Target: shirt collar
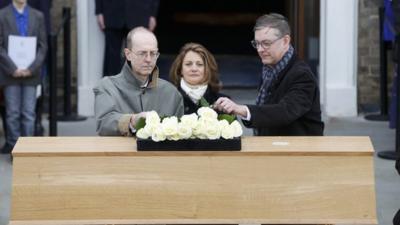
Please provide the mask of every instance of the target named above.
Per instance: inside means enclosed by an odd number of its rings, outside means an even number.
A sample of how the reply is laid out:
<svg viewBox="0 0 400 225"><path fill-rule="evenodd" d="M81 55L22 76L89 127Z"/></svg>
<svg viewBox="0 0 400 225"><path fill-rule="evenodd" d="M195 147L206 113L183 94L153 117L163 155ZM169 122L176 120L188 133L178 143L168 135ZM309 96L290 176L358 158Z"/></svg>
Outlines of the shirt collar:
<svg viewBox="0 0 400 225"><path fill-rule="evenodd" d="M157 80L159 76L159 70L157 66L155 68L151 74L150 73L151 79L150 84L149 82L148 84L149 80L145 81L146 82L141 81L131 68L127 61L126 61L122 69L122 73L126 80L131 83L135 86L142 89L143 88L152 88L156 86L157 84Z"/></svg>
<svg viewBox="0 0 400 225"><path fill-rule="evenodd" d="M15 8L16 7L12 4L13 11L15 16L18 17L25 17L25 19L28 15L28 9L27 5L25 6L22 13L18 13L20 12Z"/></svg>

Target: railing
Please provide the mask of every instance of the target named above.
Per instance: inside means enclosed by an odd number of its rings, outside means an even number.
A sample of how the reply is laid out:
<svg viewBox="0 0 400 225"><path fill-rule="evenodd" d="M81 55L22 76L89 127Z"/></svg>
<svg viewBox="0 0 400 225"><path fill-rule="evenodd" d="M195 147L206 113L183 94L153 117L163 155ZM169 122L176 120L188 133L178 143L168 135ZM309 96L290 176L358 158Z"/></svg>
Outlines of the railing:
<svg viewBox="0 0 400 225"><path fill-rule="evenodd" d="M77 115L72 112L71 91L71 9L64 6L63 11L63 17L62 22L58 29L54 33L52 32L49 36L49 62L48 64L50 73L49 86L49 136L57 136L57 120L64 121L75 121L84 120L87 118L82 116ZM59 35L62 30L63 32L63 69L64 81L63 110L63 116L57 116L57 50L57 40Z"/></svg>
<svg viewBox="0 0 400 225"><path fill-rule="evenodd" d="M380 151L378 154L379 157L386 159L390 159L395 160L400 158L400 105L400 74L400 34L399 32L396 36L395 42L393 50L394 50L394 55L393 53L394 58L394 62L397 63L397 73L396 80L397 78L396 87L396 102L397 106L395 111L396 111L396 123L396 133L395 138L396 136L395 145L395 151Z"/></svg>
<svg viewBox="0 0 400 225"><path fill-rule="evenodd" d="M389 117L388 116L388 91L387 76L388 78L387 71L387 51L390 45L390 42L384 40L384 32L385 8L380 6L379 11L379 32L380 62L380 114L374 114L366 115L364 119L375 121L387 121Z"/></svg>

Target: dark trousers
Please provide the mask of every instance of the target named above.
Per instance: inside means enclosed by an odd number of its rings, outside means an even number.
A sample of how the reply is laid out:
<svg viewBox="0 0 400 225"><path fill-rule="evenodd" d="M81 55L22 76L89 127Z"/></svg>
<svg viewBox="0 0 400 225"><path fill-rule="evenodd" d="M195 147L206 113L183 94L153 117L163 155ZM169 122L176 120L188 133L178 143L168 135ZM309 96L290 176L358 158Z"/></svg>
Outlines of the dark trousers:
<svg viewBox="0 0 400 225"><path fill-rule="evenodd" d="M123 53L122 49L126 46L122 46L129 30L125 28L126 29L116 29L106 28L104 32L105 32L105 55L104 60L103 75L108 76L117 74L120 72L124 62L123 57Z"/></svg>

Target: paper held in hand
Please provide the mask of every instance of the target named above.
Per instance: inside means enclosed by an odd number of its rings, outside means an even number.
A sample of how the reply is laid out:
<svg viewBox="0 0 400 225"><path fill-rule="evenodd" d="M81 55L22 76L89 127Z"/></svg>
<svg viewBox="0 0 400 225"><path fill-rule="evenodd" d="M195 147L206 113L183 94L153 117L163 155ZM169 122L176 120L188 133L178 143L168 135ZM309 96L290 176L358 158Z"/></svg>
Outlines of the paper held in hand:
<svg viewBox="0 0 400 225"><path fill-rule="evenodd" d="M31 65L35 58L36 57L37 39L36 37L28 37L12 35L9 35L8 40L8 55L15 64L16 65L18 69L26 69Z"/></svg>

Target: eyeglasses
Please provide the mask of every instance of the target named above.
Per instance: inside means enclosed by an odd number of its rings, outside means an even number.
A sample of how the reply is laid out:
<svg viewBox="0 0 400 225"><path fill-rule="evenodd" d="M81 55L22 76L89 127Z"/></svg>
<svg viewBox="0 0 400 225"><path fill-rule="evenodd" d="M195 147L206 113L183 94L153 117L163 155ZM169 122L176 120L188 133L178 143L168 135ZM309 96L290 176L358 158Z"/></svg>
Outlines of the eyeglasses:
<svg viewBox="0 0 400 225"><path fill-rule="evenodd" d="M283 35L282 37L280 37L272 41L264 40L260 42L256 41L257 40L253 40L252 39L251 44L256 50L260 46L264 49L268 49L276 42L284 37Z"/></svg>
<svg viewBox="0 0 400 225"><path fill-rule="evenodd" d="M135 52L131 50L132 53L137 57L138 57L138 59L142 60L146 59L149 54L151 60L156 60L160 55L161 54L157 51L143 51Z"/></svg>

